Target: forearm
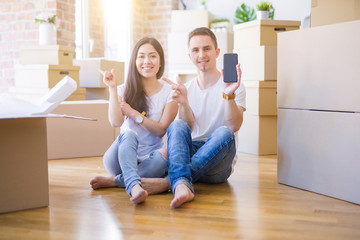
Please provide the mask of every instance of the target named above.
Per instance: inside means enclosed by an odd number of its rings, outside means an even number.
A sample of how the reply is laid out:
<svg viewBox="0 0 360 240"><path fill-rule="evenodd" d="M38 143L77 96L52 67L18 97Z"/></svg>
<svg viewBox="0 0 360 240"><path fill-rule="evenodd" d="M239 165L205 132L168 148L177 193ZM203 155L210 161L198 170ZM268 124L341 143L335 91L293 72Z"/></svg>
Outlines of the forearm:
<svg viewBox="0 0 360 240"><path fill-rule="evenodd" d="M115 87L109 87L109 102L108 117L110 124L114 127L120 127L122 124L124 120L124 118L120 105L117 92L117 88Z"/></svg>
<svg viewBox="0 0 360 240"><path fill-rule="evenodd" d="M243 120L243 112L242 107L237 106L235 101L233 99L231 100L223 100L227 102L225 102L225 122L226 126L230 128L233 132L235 132L239 130L242 124Z"/></svg>
<svg viewBox="0 0 360 240"><path fill-rule="evenodd" d="M172 101L174 102L167 103L163 109L161 117L159 121L155 121L151 119L150 119L145 116L143 121L140 125L146 130L152 134L159 137L163 137L164 136L166 132L168 127L175 118L177 114L178 110L178 106L176 102ZM141 114L136 111L135 109L132 114L132 118L134 119Z"/></svg>
<svg viewBox="0 0 360 240"><path fill-rule="evenodd" d="M194 126L195 122L195 119L192 111L188 103L183 103L185 104L179 104L179 118L187 123L190 129L192 130Z"/></svg>

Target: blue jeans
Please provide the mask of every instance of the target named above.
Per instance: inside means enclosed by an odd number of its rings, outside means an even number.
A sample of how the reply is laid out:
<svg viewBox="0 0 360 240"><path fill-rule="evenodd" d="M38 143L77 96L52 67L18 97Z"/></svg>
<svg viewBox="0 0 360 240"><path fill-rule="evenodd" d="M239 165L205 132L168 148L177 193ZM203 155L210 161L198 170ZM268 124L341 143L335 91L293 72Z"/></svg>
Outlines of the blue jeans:
<svg viewBox="0 0 360 240"><path fill-rule="evenodd" d="M232 170L232 163L236 153L235 136L233 132L228 128L224 126L217 128L209 137L206 141L192 141L191 136L191 130L185 122L181 120L175 120L169 127L167 131L168 140L167 147L169 164L169 168L168 172L173 193L178 184L184 184L187 186L194 192L192 182L217 183L221 183L226 181L230 175Z"/></svg>
<svg viewBox="0 0 360 240"><path fill-rule="evenodd" d="M163 177L166 175L168 167L168 162L159 151L152 152L149 157L142 162L138 163L137 155L138 139L136 134L131 131L125 131L120 134L103 156L103 161L105 168L109 174L115 176L115 182L118 187L125 187L126 192L131 196L131 190L134 185L139 184L141 185L141 177L152 178L158 178Z"/></svg>

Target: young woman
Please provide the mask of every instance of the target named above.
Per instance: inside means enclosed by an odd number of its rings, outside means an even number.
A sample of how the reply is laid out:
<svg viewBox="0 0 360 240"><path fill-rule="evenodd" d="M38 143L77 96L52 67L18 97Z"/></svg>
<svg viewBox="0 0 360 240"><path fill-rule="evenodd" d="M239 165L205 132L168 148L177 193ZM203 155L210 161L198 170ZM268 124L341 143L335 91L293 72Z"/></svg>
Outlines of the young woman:
<svg viewBox="0 0 360 240"><path fill-rule="evenodd" d="M98 176L91 180L90 184L93 189L108 187L125 187L126 192L133 197L129 199L135 204L144 202L149 193L142 188L141 177L148 178L165 177L168 167L166 151L160 149L163 147L163 137L166 132L167 128L174 119L177 113L178 107L177 103L171 99L170 93L171 89L167 84L163 85L157 80L163 75L164 69L164 55L163 50L159 42L153 38L143 38L136 45L133 50L129 65L129 70L126 83L117 88L116 83L116 77L113 70L110 72L100 70L104 76L103 81L109 88L109 122L114 127L121 127L121 133L104 155L103 160L105 168L111 177Z"/></svg>

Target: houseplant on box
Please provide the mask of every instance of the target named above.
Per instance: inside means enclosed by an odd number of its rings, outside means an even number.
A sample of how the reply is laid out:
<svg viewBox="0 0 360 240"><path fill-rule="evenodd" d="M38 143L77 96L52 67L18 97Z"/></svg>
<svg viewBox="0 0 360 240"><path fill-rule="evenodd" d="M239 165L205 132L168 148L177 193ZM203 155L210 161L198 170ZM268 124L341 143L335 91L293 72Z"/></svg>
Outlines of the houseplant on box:
<svg viewBox="0 0 360 240"><path fill-rule="evenodd" d="M237 24L238 24L250 21L257 19L256 18L255 10L244 3L242 5L236 9L235 14L234 23Z"/></svg>
<svg viewBox="0 0 360 240"><path fill-rule="evenodd" d="M51 13L45 12L43 12L38 15L35 19L35 23L40 23L39 28L39 45L50 45L55 44L55 27L59 27L61 22L57 15Z"/></svg>
<svg viewBox="0 0 360 240"><path fill-rule="evenodd" d="M257 19L273 19L274 17L274 10L275 10L272 5L269 1L261 1L256 5L257 13L256 11Z"/></svg>

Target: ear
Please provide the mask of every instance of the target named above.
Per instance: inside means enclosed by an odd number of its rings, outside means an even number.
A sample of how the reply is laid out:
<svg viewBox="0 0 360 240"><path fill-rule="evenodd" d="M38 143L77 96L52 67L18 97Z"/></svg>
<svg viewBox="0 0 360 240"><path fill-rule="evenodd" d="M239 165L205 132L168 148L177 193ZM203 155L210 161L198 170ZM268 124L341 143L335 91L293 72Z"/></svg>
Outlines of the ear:
<svg viewBox="0 0 360 240"><path fill-rule="evenodd" d="M220 48L217 48L216 51L216 58L219 56L220 52Z"/></svg>

